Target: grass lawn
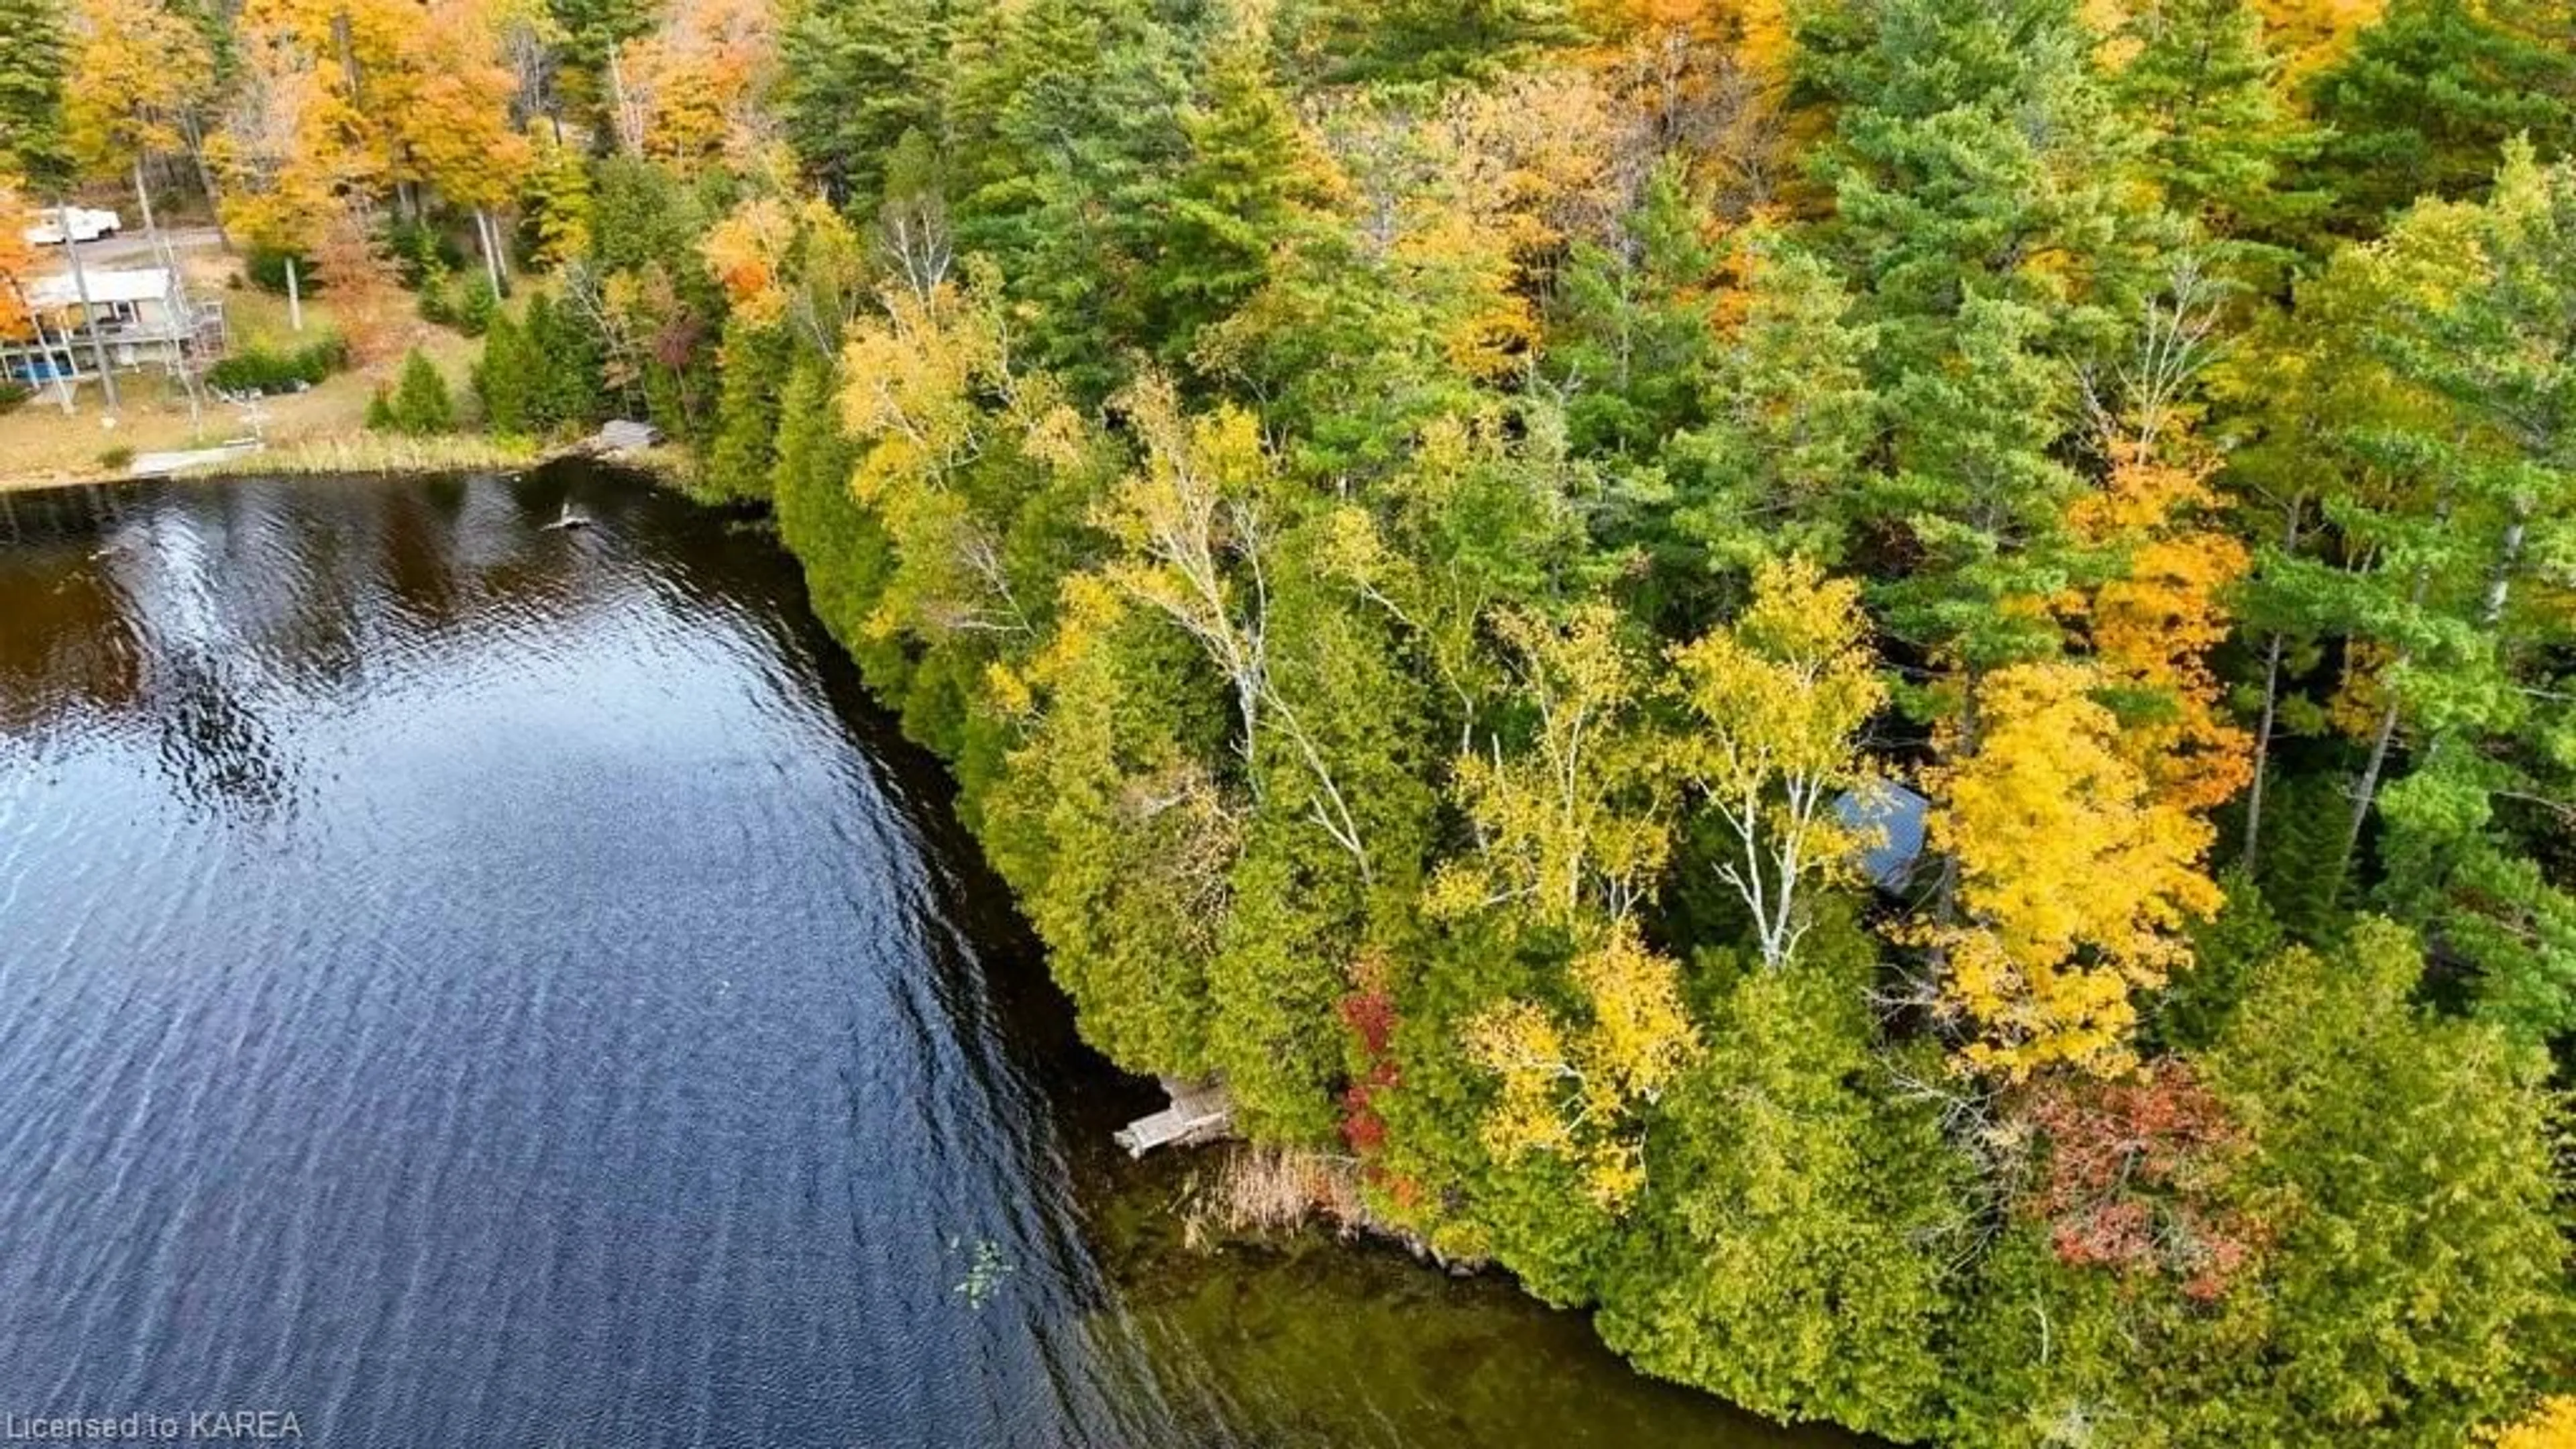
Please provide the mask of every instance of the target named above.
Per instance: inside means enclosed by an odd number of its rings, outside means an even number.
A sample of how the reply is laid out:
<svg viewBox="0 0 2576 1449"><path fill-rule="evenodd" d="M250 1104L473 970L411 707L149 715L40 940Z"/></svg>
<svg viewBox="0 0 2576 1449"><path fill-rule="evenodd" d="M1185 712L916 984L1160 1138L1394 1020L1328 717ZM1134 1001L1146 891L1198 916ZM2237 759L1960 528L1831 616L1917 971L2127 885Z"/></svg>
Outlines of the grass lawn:
<svg viewBox="0 0 2576 1449"><path fill-rule="evenodd" d="M111 417L96 385L78 387L71 414L63 411L57 389L45 389L0 417L0 488L113 476L124 471L105 462L120 449L138 453L208 446L258 433L274 451L299 457L359 460L388 452L365 432L364 411L378 386L390 387L408 347L417 347L436 362L463 405L467 372L480 343L418 319L407 293L386 302L389 338L380 355L303 393L266 398L249 410L204 394L202 411L193 416L185 391L162 372L134 371L116 374L122 404ZM303 334L291 330L286 300L228 280L240 276L237 261L215 253L189 255L184 264L199 295L222 299L235 350L261 345L284 350L335 331L335 314L327 296L305 302Z"/></svg>

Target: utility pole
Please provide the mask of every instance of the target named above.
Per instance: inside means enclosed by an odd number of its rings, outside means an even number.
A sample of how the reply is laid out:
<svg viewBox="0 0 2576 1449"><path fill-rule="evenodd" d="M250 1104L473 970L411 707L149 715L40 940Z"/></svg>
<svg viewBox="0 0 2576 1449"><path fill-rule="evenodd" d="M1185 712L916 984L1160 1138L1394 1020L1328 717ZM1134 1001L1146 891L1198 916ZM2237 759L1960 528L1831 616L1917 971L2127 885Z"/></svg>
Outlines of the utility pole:
<svg viewBox="0 0 2576 1449"><path fill-rule="evenodd" d="M170 332L169 370L181 385L190 405L192 434L202 426L202 405L194 367L201 341L197 313L174 247L158 227L152 209L142 158L138 154L131 174L154 258L167 277L162 302Z"/></svg>
<svg viewBox="0 0 2576 1449"><path fill-rule="evenodd" d="M72 211L67 202L58 200L58 217L63 234L63 242L81 312L82 325L87 329L106 407L112 413L120 409L121 403L102 335L90 310L91 301L73 227Z"/></svg>

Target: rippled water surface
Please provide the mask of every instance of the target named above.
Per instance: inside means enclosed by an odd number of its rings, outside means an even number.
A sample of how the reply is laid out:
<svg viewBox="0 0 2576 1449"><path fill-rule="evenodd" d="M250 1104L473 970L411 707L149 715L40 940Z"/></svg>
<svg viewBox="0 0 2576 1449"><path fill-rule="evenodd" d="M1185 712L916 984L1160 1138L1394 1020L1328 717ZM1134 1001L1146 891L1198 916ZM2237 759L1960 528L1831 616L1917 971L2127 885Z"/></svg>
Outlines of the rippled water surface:
<svg viewBox="0 0 2576 1449"><path fill-rule="evenodd" d="M948 817L939 777L896 739L806 610L793 564L759 533L608 475L563 467L523 479L307 480L0 495L0 1415L293 1411L306 1443L324 1446L1531 1445L1791 1442L1706 1400L1630 1376L1573 1317L1544 1312L1499 1283L1456 1284L1380 1253L1183 1253L1160 1226L1185 1164L1130 1168L1101 1149L1138 1092L1072 1043L1064 1005ZM600 520L588 530L545 530L569 497Z"/></svg>

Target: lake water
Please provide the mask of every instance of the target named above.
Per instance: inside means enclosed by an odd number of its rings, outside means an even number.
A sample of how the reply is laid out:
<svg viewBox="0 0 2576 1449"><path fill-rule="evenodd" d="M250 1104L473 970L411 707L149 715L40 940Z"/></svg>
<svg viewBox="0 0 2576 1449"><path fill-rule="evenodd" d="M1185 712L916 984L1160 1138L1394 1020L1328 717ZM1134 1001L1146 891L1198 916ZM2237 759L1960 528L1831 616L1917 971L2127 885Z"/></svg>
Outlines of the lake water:
<svg viewBox="0 0 2576 1449"><path fill-rule="evenodd" d="M942 777L893 733L806 609L796 568L761 531L603 472L568 465L521 478L249 481L0 495L0 1416L293 1414L302 1443L336 1449L487 1446L1318 1445L1816 1444L1626 1371L1575 1316L1547 1312L1499 1281L1455 1282L1381 1250L1185 1251L1169 1225L1186 1160L1126 1164L1106 1137L1153 1098L1083 1050L1034 950L948 815ZM569 497L599 525L548 531Z"/></svg>

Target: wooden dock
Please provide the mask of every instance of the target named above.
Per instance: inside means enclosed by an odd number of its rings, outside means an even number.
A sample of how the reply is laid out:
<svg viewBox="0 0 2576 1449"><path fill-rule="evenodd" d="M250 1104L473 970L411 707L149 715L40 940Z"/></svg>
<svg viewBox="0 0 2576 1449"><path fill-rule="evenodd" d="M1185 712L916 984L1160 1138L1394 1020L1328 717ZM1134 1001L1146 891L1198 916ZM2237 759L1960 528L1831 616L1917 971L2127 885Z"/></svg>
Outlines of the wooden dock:
<svg viewBox="0 0 2576 1449"><path fill-rule="evenodd" d="M1158 1147L1194 1145L1221 1138L1231 1134L1231 1101L1221 1081L1187 1083L1165 1077L1162 1084L1171 1103L1163 1110L1136 1120L1114 1134L1116 1142L1136 1158Z"/></svg>

